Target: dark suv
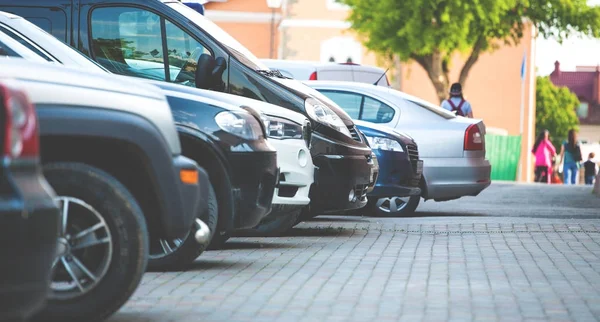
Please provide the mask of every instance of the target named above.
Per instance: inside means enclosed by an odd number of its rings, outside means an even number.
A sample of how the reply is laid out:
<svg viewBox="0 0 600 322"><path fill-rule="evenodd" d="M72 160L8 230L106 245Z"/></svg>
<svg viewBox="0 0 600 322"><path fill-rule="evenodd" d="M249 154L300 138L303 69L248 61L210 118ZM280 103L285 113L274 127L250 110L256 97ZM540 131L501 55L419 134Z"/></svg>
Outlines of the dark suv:
<svg viewBox="0 0 600 322"><path fill-rule="evenodd" d="M0 265L0 320L15 320L28 318L45 304L50 284L51 267L57 251L57 237L59 233L59 210L54 201L55 194L46 181L41 172L38 123L34 108L24 93L8 79L0 79L0 146L3 161L0 168L0 255L3 259Z"/></svg>
<svg viewBox="0 0 600 322"><path fill-rule="evenodd" d="M135 0L82 0L78 1L50 0L0 0L0 9L22 16L88 56L114 73L175 83L199 88L224 92L264 101L304 114L311 121L313 132L310 149L316 169L315 180L310 193L312 213L337 212L365 207L367 202L366 193L374 186L377 169L370 149L359 133L347 113L316 91L297 81L288 79L269 69L233 38L196 11L177 1Z"/></svg>

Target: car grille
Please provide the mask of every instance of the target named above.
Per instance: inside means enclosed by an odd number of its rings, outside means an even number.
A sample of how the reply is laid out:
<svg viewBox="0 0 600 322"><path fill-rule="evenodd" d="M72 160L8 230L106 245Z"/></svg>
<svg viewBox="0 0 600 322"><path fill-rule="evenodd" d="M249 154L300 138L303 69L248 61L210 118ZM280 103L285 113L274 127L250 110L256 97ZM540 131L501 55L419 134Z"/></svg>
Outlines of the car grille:
<svg viewBox="0 0 600 322"><path fill-rule="evenodd" d="M355 126L353 125L351 126L347 126L352 138L356 141L361 142L362 142L361 138Z"/></svg>
<svg viewBox="0 0 600 322"><path fill-rule="evenodd" d="M417 164L419 159L419 156L417 146L413 145L408 145L406 146L407 150L407 153L409 157L413 170L413 172L416 172L417 168Z"/></svg>
<svg viewBox="0 0 600 322"><path fill-rule="evenodd" d="M310 145L312 133L312 127L310 121L305 121L303 128L303 131L302 136L305 141L308 148L310 148Z"/></svg>

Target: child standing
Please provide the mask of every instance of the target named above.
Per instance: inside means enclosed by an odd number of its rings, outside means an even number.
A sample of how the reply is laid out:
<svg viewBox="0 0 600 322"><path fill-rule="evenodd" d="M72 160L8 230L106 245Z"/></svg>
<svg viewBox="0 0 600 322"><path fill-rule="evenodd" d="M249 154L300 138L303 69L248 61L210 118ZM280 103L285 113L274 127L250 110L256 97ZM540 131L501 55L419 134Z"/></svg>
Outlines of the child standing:
<svg viewBox="0 0 600 322"><path fill-rule="evenodd" d="M594 161L595 153L594 154L593 152L589 154L588 160L584 163L585 183L587 185L592 185L597 172L596 165Z"/></svg>

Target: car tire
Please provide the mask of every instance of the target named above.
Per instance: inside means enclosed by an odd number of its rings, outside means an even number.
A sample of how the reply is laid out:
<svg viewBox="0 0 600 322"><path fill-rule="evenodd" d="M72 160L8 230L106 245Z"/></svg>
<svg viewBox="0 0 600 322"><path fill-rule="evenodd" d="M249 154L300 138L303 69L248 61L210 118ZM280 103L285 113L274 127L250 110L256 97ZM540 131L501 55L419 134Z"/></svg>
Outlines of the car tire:
<svg viewBox="0 0 600 322"><path fill-rule="evenodd" d="M179 239L172 241L167 241L163 239L155 241L151 241L150 258L148 264L148 270L153 271L160 271L181 270L190 266L202 253L205 249L207 245L199 244L196 240L194 236L196 229L195 225L184 239ZM218 214L218 205L215 190L209 182L208 189L208 210L197 216L210 228L210 235L209 239L211 241L217 228Z"/></svg>
<svg viewBox="0 0 600 322"><path fill-rule="evenodd" d="M44 165L43 173L55 192L62 208L61 217L66 213L66 231L60 231L65 247L61 257L57 257L52 277L52 289L46 307L34 317L34 321L101 321L111 315L124 305L138 286L146 269L149 249L148 232L142 210L130 192L115 178L104 171L82 163L61 162ZM67 280L70 276L73 286L69 288ZM59 281L62 289L57 291ZM74 279L75 272L79 273Z"/></svg>
<svg viewBox="0 0 600 322"><path fill-rule="evenodd" d="M406 216L413 215L417 208L420 202L421 196L411 196L409 197L402 197L404 198L408 198L408 200L402 200L401 197L379 198L369 198L367 207L366 208L368 212L372 215L379 217L393 217ZM393 202L396 202L397 207L392 207L389 205Z"/></svg>
<svg viewBox="0 0 600 322"><path fill-rule="evenodd" d="M286 205L272 205L272 211L278 214L273 218L268 217L252 229L244 230L236 234L237 236L254 237L276 237L280 236L291 229L291 228L297 224L299 217L304 206Z"/></svg>

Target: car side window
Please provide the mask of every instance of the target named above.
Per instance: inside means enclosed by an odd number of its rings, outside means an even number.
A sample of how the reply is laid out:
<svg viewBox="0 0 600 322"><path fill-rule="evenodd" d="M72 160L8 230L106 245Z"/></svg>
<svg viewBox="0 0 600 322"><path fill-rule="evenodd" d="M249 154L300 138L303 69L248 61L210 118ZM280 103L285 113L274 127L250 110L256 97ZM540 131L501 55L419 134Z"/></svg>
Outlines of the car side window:
<svg viewBox="0 0 600 322"><path fill-rule="evenodd" d="M114 73L130 76L134 76L159 80L166 80L161 32L161 21L158 15L142 9L127 7L121 8L111 7L93 9L91 17L91 30L93 46L93 52L96 60L107 69Z"/></svg>
<svg viewBox="0 0 600 322"><path fill-rule="evenodd" d="M9 36L20 43L27 48L37 54L41 57L51 62L53 61L50 57L34 46L29 42L22 37L18 35L10 30L2 26L0 26L0 31Z"/></svg>
<svg viewBox="0 0 600 322"><path fill-rule="evenodd" d="M170 78L173 82L195 87L195 74L198 60L202 54L212 55L204 46L171 22L165 19L166 40L168 53L169 69L171 77Z"/></svg>
<svg viewBox="0 0 600 322"><path fill-rule="evenodd" d="M338 105L347 112L352 119L359 119L361 109L362 99L361 95L345 92L340 91L320 90L320 92L336 103Z"/></svg>
<svg viewBox="0 0 600 322"><path fill-rule="evenodd" d="M4 43L1 40L0 42L0 56L16 57L20 57L20 55L19 55Z"/></svg>
<svg viewBox="0 0 600 322"><path fill-rule="evenodd" d="M195 87L195 74L198 58L203 54L210 54L206 48L181 29L169 21L152 12L143 9L130 7L104 7L92 10L91 20L92 46L96 61L109 70L114 73L157 80L175 82Z"/></svg>
<svg viewBox="0 0 600 322"><path fill-rule="evenodd" d="M368 122L377 123L387 123L391 122L395 114L395 110L391 107L384 103L378 100L365 96L361 115L360 119Z"/></svg>

